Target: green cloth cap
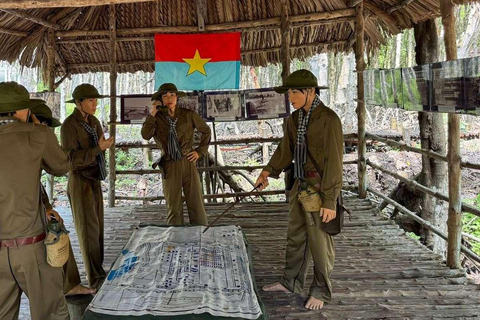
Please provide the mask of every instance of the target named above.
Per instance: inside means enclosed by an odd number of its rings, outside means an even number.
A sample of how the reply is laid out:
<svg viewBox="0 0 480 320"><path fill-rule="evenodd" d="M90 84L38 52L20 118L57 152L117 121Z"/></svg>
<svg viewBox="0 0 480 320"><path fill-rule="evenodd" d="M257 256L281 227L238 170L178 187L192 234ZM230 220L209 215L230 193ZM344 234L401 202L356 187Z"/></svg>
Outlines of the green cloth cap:
<svg viewBox="0 0 480 320"><path fill-rule="evenodd" d="M178 91L176 85L172 83L165 83L161 85L155 94L154 93L151 99L153 101L157 100L161 100L161 96L166 93L168 92L172 92L176 94L178 97L182 97L186 96L186 93L181 91Z"/></svg>
<svg viewBox="0 0 480 320"><path fill-rule="evenodd" d="M31 99L28 90L23 86L15 82L2 82L0 85L0 113L6 113L13 112L24 109L29 109L35 106L41 104L46 102L40 99Z"/></svg>
<svg viewBox="0 0 480 320"><path fill-rule="evenodd" d="M104 98L109 96L104 95L100 95L98 91L94 86L90 84L85 83L77 86L74 90L72 94L72 99L65 102L68 103L75 103L75 100L87 99L100 98Z"/></svg>
<svg viewBox="0 0 480 320"><path fill-rule="evenodd" d="M282 86L274 87L275 92L280 93L286 93L290 89L304 89L309 88L328 89L328 87L323 86L319 86L317 79L313 74L313 73L305 69L301 69L294 72L289 75L285 81Z"/></svg>
<svg viewBox="0 0 480 320"><path fill-rule="evenodd" d="M57 127L61 126L61 122L58 119L54 118L51 109L45 104L41 104L32 108L31 107L31 112L36 116L41 123L46 122L49 127Z"/></svg>

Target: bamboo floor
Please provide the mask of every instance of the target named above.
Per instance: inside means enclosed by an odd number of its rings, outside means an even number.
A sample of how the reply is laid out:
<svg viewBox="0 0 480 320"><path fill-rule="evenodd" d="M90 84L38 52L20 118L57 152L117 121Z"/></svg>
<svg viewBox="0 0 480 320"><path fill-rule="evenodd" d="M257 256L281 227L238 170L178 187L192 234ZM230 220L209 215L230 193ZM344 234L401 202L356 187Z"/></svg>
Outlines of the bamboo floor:
<svg viewBox="0 0 480 320"><path fill-rule="evenodd" d="M335 237L336 257L332 278L333 290L333 300L320 311L309 311L304 308L308 286L302 295L260 291L263 285L277 281L282 274L284 258L288 217L288 203L244 203L237 206L218 223L241 225L251 245L256 283L270 319L471 319L480 318L480 287L466 278L464 271L449 269L438 255L433 253L417 241L409 237L391 221L381 217L371 200L345 197L346 207L352 210L351 222L346 214L344 231ZM105 265L106 271L131 235L133 229L141 223L162 223L167 209L162 205L146 207L118 207L105 210ZM83 280L86 279L77 240L70 213L64 208L59 208L71 233L73 248ZM207 204L210 222L226 208L226 204ZM20 319L29 319L28 303L23 296ZM312 276L311 269L306 284L311 284Z"/></svg>

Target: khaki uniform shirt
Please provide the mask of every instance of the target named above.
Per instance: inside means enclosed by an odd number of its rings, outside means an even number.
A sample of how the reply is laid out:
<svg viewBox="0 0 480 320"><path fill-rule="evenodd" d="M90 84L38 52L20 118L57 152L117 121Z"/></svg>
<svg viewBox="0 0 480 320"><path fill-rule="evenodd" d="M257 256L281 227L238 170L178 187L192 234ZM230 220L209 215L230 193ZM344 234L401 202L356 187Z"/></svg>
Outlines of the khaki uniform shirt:
<svg viewBox="0 0 480 320"><path fill-rule="evenodd" d="M44 232L44 215L41 202L40 179L41 168L51 174L58 176L66 174L69 168L67 156L61 148L53 131L44 125L37 125L30 123L16 122L11 124L0 125L0 239L11 239L35 236Z"/></svg>
<svg viewBox="0 0 480 320"><path fill-rule="evenodd" d="M80 110L75 108L72 114L66 118L61 127L61 140L62 146L68 154L72 173L79 174L87 178L98 179L100 178L100 172L97 157L102 151L99 145L92 147L90 145L90 139L92 139L90 135L81 124L81 122L85 122L96 129L99 140L103 133L100 122L95 116L89 115L86 122Z"/></svg>
<svg viewBox="0 0 480 320"><path fill-rule="evenodd" d="M174 118L178 118L176 125L176 130L182 154L184 155L192 151L194 132L195 127L201 134L201 139L199 145L195 150L199 153L200 156L206 156L211 137L211 131L209 127L206 123L195 111L178 107L176 107L175 110ZM159 112L157 112L155 117L149 115L146 119L142 127L141 133L143 138L147 140L151 139L153 137L157 145L166 156L166 160L170 160L168 152L168 139L170 126L166 117Z"/></svg>
<svg viewBox="0 0 480 320"><path fill-rule="evenodd" d="M321 169L320 176L320 195L322 202L322 207L329 209L335 210L336 204L336 200L341 190L343 175L343 137L341 121L335 112L322 103L311 112L307 132L307 144L308 149L320 168ZM295 111L287 120L287 126L283 137L270 161L264 170L268 171L273 178L277 178L281 172L291 164L294 158L294 151L297 137L298 119L298 112L304 111L301 109ZM312 163L307 156L306 162L304 166L304 171L317 171Z"/></svg>

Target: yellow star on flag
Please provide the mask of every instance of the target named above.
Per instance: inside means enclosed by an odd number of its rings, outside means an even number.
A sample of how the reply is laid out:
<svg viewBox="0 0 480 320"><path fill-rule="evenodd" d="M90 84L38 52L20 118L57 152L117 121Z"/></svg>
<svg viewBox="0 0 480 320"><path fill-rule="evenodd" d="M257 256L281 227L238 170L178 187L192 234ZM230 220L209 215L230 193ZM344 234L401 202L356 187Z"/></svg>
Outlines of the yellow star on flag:
<svg viewBox="0 0 480 320"><path fill-rule="evenodd" d="M205 65L207 63L212 59L210 58L201 58L201 57L197 49L193 58L192 59L188 59L184 58L181 60L184 60L188 65L189 63L189 69L187 75L188 76L193 73L197 71L205 76L206 76Z"/></svg>

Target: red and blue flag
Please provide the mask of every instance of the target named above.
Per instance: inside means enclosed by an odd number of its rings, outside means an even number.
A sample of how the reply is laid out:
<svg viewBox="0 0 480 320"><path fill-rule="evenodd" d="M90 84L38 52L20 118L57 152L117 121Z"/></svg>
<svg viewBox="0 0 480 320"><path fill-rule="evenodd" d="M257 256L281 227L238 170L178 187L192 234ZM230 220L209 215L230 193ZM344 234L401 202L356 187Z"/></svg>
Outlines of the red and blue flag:
<svg viewBox="0 0 480 320"><path fill-rule="evenodd" d="M228 89L238 89L240 76L240 32L232 32L234 33L188 34L155 34L155 74L156 88L165 83L174 83L178 89L185 90L205 90Z"/></svg>

